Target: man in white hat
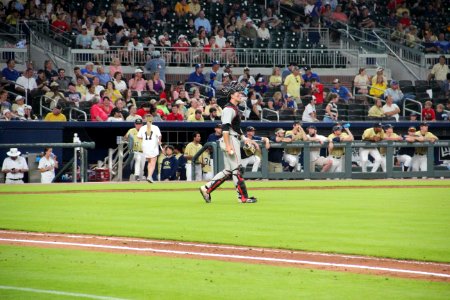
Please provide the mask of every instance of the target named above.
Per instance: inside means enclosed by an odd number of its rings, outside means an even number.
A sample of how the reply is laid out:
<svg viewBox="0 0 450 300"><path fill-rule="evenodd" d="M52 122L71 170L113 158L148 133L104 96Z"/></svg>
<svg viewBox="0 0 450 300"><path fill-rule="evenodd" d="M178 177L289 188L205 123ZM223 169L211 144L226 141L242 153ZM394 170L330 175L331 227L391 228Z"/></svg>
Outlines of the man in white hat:
<svg viewBox="0 0 450 300"><path fill-rule="evenodd" d="M15 104L12 105L12 109L11 109L14 114L19 117L23 117L25 113L25 106L26 106L24 97L20 95L18 95L15 99Z"/></svg>
<svg viewBox="0 0 450 300"><path fill-rule="evenodd" d="M21 152L16 148L11 148L7 153L8 157L4 159L2 167L2 173L5 173L6 177L5 184L24 184L23 178L26 171L27 173L29 169L26 161L24 157L20 156Z"/></svg>
<svg viewBox="0 0 450 300"><path fill-rule="evenodd" d="M139 68L137 68L134 73L134 78L130 79L129 82L129 88L133 91L135 91L139 93L143 91L147 90L147 82L143 77L143 70Z"/></svg>
<svg viewBox="0 0 450 300"><path fill-rule="evenodd" d="M176 42L173 46L174 49L176 53L175 56L175 60L179 63L186 63L188 60L188 54L190 46L190 45L186 40L186 36L182 34L178 36L177 43Z"/></svg>

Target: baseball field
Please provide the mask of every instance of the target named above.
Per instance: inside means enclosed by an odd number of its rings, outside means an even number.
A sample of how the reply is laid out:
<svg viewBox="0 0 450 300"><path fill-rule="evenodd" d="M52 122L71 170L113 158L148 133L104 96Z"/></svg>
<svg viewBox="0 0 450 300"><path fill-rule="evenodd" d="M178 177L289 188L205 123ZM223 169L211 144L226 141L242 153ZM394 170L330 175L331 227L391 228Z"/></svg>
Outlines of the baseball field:
<svg viewBox="0 0 450 300"><path fill-rule="evenodd" d="M0 299L308 299L450 299L450 180L329 180L325 181L247 181L250 194L259 198L256 204L240 204L230 182L213 194L211 204L205 204L198 190L199 183L106 183L0 186Z"/></svg>

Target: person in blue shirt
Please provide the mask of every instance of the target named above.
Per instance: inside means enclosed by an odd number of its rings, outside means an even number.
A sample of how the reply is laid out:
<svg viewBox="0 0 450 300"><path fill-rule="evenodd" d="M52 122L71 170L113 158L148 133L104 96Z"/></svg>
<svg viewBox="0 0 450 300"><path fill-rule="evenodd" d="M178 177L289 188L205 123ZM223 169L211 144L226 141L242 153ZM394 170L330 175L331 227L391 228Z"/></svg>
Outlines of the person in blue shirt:
<svg viewBox="0 0 450 300"><path fill-rule="evenodd" d="M312 79L314 78L318 81L316 82L320 82L320 78L317 73L313 73L310 66L308 66L304 68L305 72L306 73L302 75L304 82L308 82Z"/></svg>
<svg viewBox="0 0 450 300"><path fill-rule="evenodd" d="M175 152L175 157L177 158L178 162L178 168L177 173L178 171L179 180L185 181L187 180L186 175L186 165L187 161L184 155L184 145L180 144L177 144L174 150Z"/></svg>
<svg viewBox="0 0 450 300"><path fill-rule="evenodd" d="M93 81L93 80L96 76L97 78L97 74L94 70L94 63L90 62L86 63L86 64L84 69L81 69L81 74L87 78L92 85Z"/></svg>
<svg viewBox="0 0 450 300"><path fill-rule="evenodd" d="M190 74L187 81L189 83L193 83L206 84L206 82L203 73L203 65L199 64L196 64L195 67L195 71ZM190 87L189 85L188 90Z"/></svg>
<svg viewBox="0 0 450 300"><path fill-rule="evenodd" d="M207 142L215 142L219 140L222 136L222 125L218 123L217 125L216 123L215 129L214 127L215 132L210 134L207 139Z"/></svg>
<svg viewBox="0 0 450 300"><path fill-rule="evenodd" d="M207 34L211 33L211 25L208 19L205 18L205 13L203 10L199 12L198 16L195 20L194 22L195 30L198 31L200 27L206 28L205 29Z"/></svg>
<svg viewBox="0 0 450 300"><path fill-rule="evenodd" d="M166 157L162 160L160 179L162 181L166 181L171 180L169 181L177 180L178 163L178 159L173 155L174 150L174 146L168 145L165 150L166 154L165 152Z"/></svg>
<svg viewBox="0 0 450 300"><path fill-rule="evenodd" d="M15 68L16 63L14 59L11 59L7 60L7 65L2 71L2 77L3 77L7 80L16 82L15 81L21 76L20 74Z"/></svg>
<svg viewBox="0 0 450 300"><path fill-rule="evenodd" d="M340 83L339 79L334 79L333 82L333 88L330 89L330 92L335 93L339 95L339 99L345 102L346 103L348 103L351 98L353 97L349 90L344 86L341 86Z"/></svg>

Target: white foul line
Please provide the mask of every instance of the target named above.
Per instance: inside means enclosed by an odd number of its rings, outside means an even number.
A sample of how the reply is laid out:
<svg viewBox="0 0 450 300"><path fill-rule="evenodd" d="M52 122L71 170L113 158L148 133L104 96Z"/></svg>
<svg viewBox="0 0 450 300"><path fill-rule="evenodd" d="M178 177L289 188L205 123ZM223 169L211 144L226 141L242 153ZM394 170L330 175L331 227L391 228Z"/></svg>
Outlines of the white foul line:
<svg viewBox="0 0 450 300"><path fill-rule="evenodd" d="M321 266L338 267L358 269L390 272L420 275L433 276L446 278L450 278L449 274L420 271L400 269L380 267L375 267L360 265L334 263L318 262L302 260L275 258L252 256L235 255L227 254L219 254L199 252L188 251L166 250L150 248L141 248L122 246L116 246L92 244L88 244L65 242L39 241L35 240L8 239L0 238L0 241L20 242L25 243L58 245L73 246L89 248L114 249L146 252L165 253L172 254L189 255L211 257L251 260L288 263L312 265Z"/></svg>
<svg viewBox="0 0 450 300"><path fill-rule="evenodd" d="M30 288L20 287L8 286L0 285L0 290L11 290L28 292L44 294L51 294L56 295L69 296L81 298L85 298L103 300L127 300L123 298L119 298L104 296L99 296L87 294L79 293L66 292L51 290L47 290Z"/></svg>
<svg viewBox="0 0 450 300"><path fill-rule="evenodd" d="M136 242L152 244L173 245L188 246L204 248L212 248L234 250L254 251L261 252L284 253L292 254L293 253L305 254L318 256L343 258L354 259L361 259L374 261L397 262L406 264L423 265L431 265L447 267L449 266L448 264L432 262L402 260L390 258L381 258L365 256L337 254L329 253L312 252L276 249L272 249L253 247L231 246L211 244L206 244L186 242L151 240L128 238L124 238L104 236L77 235L71 234L44 233L26 232L13 232L0 230L1 233L20 235L48 236L57 237L71 238L94 239L103 240Z"/></svg>

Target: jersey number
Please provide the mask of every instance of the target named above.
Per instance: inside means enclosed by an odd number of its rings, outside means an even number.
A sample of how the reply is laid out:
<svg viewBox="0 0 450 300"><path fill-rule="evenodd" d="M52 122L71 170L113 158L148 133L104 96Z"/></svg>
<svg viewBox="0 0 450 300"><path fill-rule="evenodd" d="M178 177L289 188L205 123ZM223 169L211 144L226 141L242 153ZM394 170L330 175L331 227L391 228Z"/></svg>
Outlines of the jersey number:
<svg viewBox="0 0 450 300"><path fill-rule="evenodd" d="M153 131L150 133L150 136L147 135L147 133L145 133L146 138L144 139L149 140L151 140L152 139Z"/></svg>

